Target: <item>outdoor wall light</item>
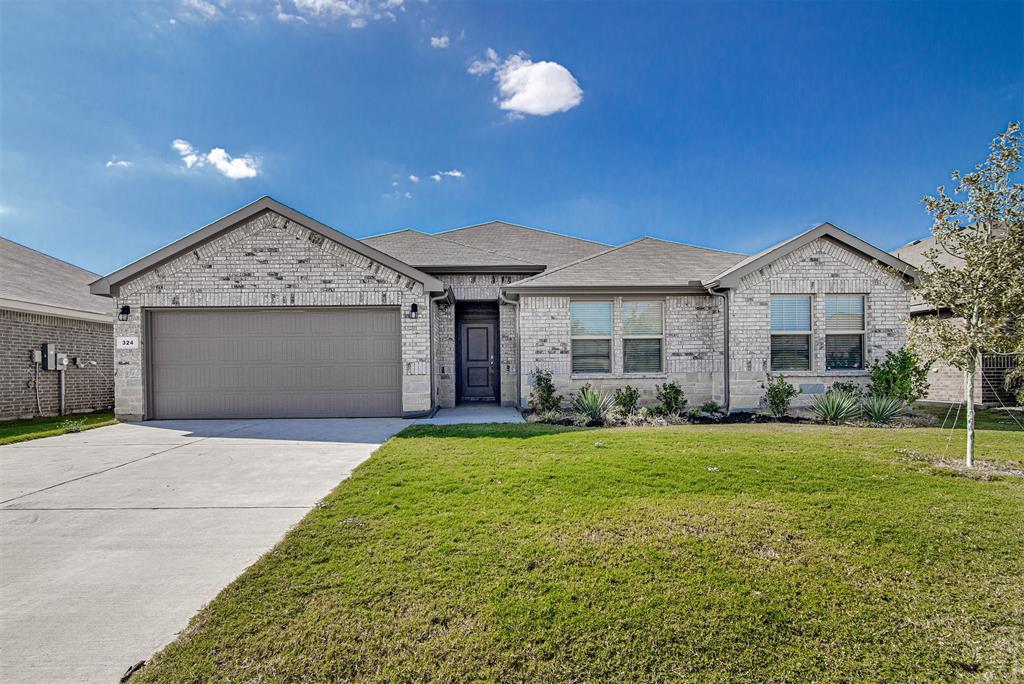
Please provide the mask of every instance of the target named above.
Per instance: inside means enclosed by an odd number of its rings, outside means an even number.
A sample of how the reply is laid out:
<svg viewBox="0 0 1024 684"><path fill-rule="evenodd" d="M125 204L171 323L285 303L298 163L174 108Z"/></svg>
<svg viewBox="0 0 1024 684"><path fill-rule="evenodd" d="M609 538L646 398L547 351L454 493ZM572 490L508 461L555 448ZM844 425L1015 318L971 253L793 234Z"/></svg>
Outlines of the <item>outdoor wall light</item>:
<svg viewBox="0 0 1024 684"><path fill-rule="evenodd" d="M418 303L413 302L410 306L409 318L414 319L418 318Z"/></svg>
<svg viewBox="0 0 1024 684"><path fill-rule="evenodd" d="M123 305L120 309L118 313L117 317L119 321L128 321L131 310L129 305Z"/></svg>

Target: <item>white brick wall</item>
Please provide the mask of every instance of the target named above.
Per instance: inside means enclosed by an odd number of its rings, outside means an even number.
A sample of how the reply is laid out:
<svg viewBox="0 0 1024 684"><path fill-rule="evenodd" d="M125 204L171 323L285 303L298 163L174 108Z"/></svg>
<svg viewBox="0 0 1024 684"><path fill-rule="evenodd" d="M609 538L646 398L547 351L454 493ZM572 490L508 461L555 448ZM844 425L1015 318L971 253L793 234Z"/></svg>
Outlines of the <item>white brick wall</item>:
<svg viewBox="0 0 1024 684"><path fill-rule="evenodd" d="M622 347L622 297L608 297L613 303L612 373L606 374L573 374L571 370L570 305L572 297L523 295L521 299L522 369L522 390L524 402L528 400L531 392L533 370L540 368L550 370L560 393L568 394L587 384L608 392L628 384L640 389L642 404L655 404L655 385L674 381L682 387L691 406L711 400L723 402L722 373L722 319L719 301L708 295L683 295L651 298L665 301L664 372L653 374L628 374L623 372Z"/></svg>
<svg viewBox="0 0 1024 684"><path fill-rule="evenodd" d="M732 397L731 404L734 409L757 407L763 395L763 385L769 370L770 334L770 294L813 294L812 321L812 371L780 373L791 383L810 391L840 380L867 384L868 371L825 371L824 294L864 294L866 323L865 365L884 357L887 351L895 351L905 344L909 315L909 296L900 277L876 265L838 242L823 237L808 244L742 279L741 285L731 292L730 304ZM806 393L797 397L793 404L809 404L812 395Z"/></svg>
<svg viewBox="0 0 1024 684"><path fill-rule="evenodd" d="M825 354L823 293L854 293L866 295L866 329L865 360L868 364L905 344L909 307L908 294L900 277L882 269L850 249L830 239L818 239L744 278L740 286L730 293L731 405L733 409L758 408L769 367L770 335L769 295L799 293L814 294L813 371L783 373L790 382L810 391L839 380L868 383L868 371L824 372ZM640 388L644 403L654 403L654 385L672 380L682 386L691 406L710 400L723 403L723 357L721 304L719 298L697 295L665 297L665 373L646 376L622 373L621 298L613 298L613 366L611 374L575 375L571 374L569 296L522 295L521 312L523 401L530 396L531 374L535 368L549 369L560 392L569 394L587 383L610 392L627 384ZM793 402L799 405L811 401L806 393Z"/></svg>
<svg viewBox="0 0 1024 684"><path fill-rule="evenodd" d="M146 416L144 311L156 307L401 306L402 315L403 411L410 413L431 409L430 352L430 301L421 284L272 212L266 212L184 254L121 285L115 300L116 309L128 304L132 309L128 322L115 321L114 336L139 336L142 345L139 351L115 351L115 411L118 416L137 419ZM406 316L412 303L418 303L420 315L416 320Z"/></svg>
<svg viewBox="0 0 1024 684"><path fill-rule="evenodd" d="M450 407L455 405L457 372L455 368L455 312L454 307L437 307L438 325L434 341L435 366L438 370L436 388L438 407ZM517 313L515 306L499 302L499 352L501 363L501 404L514 405L516 399L518 366ZM500 288L525 277L529 274L438 274L438 278L454 292L457 301L499 301Z"/></svg>

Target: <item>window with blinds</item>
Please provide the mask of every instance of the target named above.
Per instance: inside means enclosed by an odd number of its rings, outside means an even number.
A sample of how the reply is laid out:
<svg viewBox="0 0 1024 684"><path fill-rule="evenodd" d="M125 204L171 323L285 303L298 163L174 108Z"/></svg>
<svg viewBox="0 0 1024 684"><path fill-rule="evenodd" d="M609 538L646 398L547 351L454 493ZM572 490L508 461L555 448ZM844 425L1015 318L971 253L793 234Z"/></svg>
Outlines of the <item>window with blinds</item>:
<svg viewBox="0 0 1024 684"><path fill-rule="evenodd" d="M572 373L611 373L612 302L584 301L570 303L571 322Z"/></svg>
<svg viewBox="0 0 1024 684"><path fill-rule="evenodd" d="M771 338L770 363L772 371L799 370L811 370L811 295L772 295L770 299Z"/></svg>
<svg viewBox="0 0 1024 684"><path fill-rule="evenodd" d="M825 295L826 368L832 370L845 370L862 369L864 365L863 351L865 331L865 299L863 295Z"/></svg>
<svg viewBox="0 0 1024 684"><path fill-rule="evenodd" d="M623 370L627 373L661 373L663 366L663 324L664 304L660 301L625 301L622 306L623 322Z"/></svg>

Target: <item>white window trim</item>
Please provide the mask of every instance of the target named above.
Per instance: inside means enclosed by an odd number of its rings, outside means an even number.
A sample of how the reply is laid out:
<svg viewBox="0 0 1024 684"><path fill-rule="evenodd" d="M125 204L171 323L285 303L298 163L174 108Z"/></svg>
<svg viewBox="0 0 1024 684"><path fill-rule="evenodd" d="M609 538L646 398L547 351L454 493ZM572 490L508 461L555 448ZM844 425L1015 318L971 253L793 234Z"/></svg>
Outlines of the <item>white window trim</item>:
<svg viewBox="0 0 1024 684"><path fill-rule="evenodd" d="M814 353L814 324L815 302L814 295L810 293L769 293L769 355L768 364L771 372L790 373L807 373L815 370ZM772 297L807 297L808 305L810 329L803 331L775 331L771 329L771 301ZM776 336L805 336L808 341L808 367L804 369L777 369L771 366L771 338Z"/></svg>
<svg viewBox="0 0 1024 684"><path fill-rule="evenodd" d="M861 329L841 330L829 330L826 322L825 329L825 358L824 356L825 369L830 372L855 372L865 370L867 366L866 351L867 343L866 338L867 298L867 294L849 293L830 293L824 297L823 301L827 301L828 296L859 296L861 299ZM827 338L833 335L858 335L861 339L861 363L859 367L855 368L828 368L827 342Z"/></svg>
<svg viewBox="0 0 1024 684"><path fill-rule="evenodd" d="M570 312L569 320L570 324L570 372L571 376L586 375L606 376L612 375L614 370L613 366L614 356L613 343L615 319L615 300L597 299L571 299L569 308ZM605 303L609 304L610 320L610 335L606 336L592 335L573 335L572 330L572 307L573 303ZM573 342L576 340L608 340L608 359L609 371L577 371L574 366Z"/></svg>
<svg viewBox="0 0 1024 684"><path fill-rule="evenodd" d="M665 299L622 299L623 310L622 315L623 319L622 350L622 363L623 375L636 376L659 375L665 373ZM626 302L633 303L658 303L661 307L661 324L662 330L660 335L625 335L625 321L624 310ZM660 348L660 366L658 371L636 371L630 372L625 370L625 358L626 354L625 349L625 341L635 339L657 339L661 341Z"/></svg>

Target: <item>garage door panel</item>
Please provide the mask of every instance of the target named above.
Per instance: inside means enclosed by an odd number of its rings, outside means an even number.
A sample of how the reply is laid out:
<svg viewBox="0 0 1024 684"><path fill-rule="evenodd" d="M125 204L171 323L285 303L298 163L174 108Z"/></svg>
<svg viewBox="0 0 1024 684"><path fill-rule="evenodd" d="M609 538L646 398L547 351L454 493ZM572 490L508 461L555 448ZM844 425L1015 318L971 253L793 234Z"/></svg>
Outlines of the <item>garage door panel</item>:
<svg viewBox="0 0 1024 684"><path fill-rule="evenodd" d="M401 414L401 320L396 308L264 309L152 311L149 348L152 416L158 418L329 417L395 416Z"/></svg>

